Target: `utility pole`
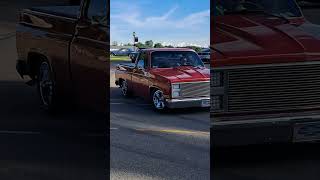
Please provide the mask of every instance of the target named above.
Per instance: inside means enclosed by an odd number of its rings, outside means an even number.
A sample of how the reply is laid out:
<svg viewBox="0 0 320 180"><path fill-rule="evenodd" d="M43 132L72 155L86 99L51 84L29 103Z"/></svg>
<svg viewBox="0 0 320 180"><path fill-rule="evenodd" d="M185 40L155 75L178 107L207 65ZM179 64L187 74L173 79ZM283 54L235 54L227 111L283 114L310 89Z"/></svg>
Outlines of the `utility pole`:
<svg viewBox="0 0 320 180"><path fill-rule="evenodd" d="M134 51L138 50L136 48L136 44L138 41L138 37L136 36L136 32L133 32L133 41Z"/></svg>

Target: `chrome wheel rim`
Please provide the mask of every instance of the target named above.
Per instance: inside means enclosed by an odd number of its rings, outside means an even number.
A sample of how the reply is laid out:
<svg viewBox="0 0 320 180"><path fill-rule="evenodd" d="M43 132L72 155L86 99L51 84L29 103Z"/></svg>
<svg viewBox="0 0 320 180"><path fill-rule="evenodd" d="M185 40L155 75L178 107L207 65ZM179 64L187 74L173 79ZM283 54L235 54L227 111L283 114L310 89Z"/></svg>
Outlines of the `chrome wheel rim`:
<svg viewBox="0 0 320 180"><path fill-rule="evenodd" d="M164 93L160 90L158 90L154 92L153 96L153 100L154 106L156 109L161 110L165 108L165 100L163 94Z"/></svg>
<svg viewBox="0 0 320 180"><path fill-rule="evenodd" d="M128 90L128 86L126 81L124 81L126 80L122 81L121 90L122 90L122 94L125 96L127 96Z"/></svg>
<svg viewBox="0 0 320 180"><path fill-rule="evenodd" d="M47 106L51 104L52 100L53 92L53 82L51 78L50 71L50 67L48 63L47 62L43 62L40 67L39 76L39 88L41 99L43 103L43 104Z"/></svg>

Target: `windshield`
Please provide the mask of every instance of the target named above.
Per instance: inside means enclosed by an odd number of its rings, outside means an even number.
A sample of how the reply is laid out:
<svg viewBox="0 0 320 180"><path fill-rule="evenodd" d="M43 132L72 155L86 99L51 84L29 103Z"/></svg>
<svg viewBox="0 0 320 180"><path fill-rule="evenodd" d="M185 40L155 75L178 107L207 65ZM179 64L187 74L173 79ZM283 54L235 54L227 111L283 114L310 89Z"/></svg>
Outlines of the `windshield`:
<svg viewBox="0 0 320 180"><path fill-rule="evenodd" d="M289 17L298 17L302 16L301 12L298 6L297 5L295 0L216 0L214 7L215 7L214 12L215 16L220 16L234 14L253 12L258 13L256 12L261 12L272 15L279 15Z"/></svg>
<svg viewBox="0 0 320 180"><path fill-rule="evenodd" d="M151 61L152 68L172 68L182 66L202 67L204 67L204 65L202 61L199 57L195 52L187 51L157 51L159 52L154 52L151 54L151 58L152 62Z"/></svg>

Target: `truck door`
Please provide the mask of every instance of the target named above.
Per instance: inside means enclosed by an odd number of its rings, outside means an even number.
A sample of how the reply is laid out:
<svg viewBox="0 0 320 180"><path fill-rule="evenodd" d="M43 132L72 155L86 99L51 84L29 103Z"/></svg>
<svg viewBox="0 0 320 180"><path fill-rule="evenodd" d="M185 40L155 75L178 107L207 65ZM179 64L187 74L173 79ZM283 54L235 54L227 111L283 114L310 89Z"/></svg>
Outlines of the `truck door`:
<svg viewBox="0 0 320 180"><path fill-rule="evenodd" d="M141 52L137 59L135 60L137 61L136 66L133 70L132 76L132 80L134 91L136 95L148 98L147 96L148 94L147 92L149 88L148 86L147 67L148 67L147 60L147 56L146 52Z"/></svg>
<svg viewBox="0 0 320 180"><path fill-rule="evenodd" d="M109 82L110 84L109 75L109 22L109 5L108 0L88 0L82 2L82 13L75 31L75 35L70 47L70 65L75 101L81 107L88 108L100 111L107 112L107 97L109 94Z"/></svg>

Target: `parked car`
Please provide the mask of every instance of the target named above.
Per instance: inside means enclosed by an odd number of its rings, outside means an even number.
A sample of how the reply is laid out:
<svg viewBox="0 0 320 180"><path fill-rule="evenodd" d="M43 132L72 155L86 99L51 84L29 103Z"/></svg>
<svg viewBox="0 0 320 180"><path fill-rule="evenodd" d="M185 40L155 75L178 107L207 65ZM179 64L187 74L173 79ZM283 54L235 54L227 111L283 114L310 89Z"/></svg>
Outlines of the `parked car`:
<svg viewBox="0 0 320 180"><path fill-rule="evenodd" d="M135 60L139 54L139 52L133 51L135 52L131 52L129 55L129 57L134 64L134 62Z"/></svg>
<svg viewBox="0 0 320 180"><path fill-rule="evenodd" d="M37 85L42 106L49 111L54 110L64 104L74 104L82 108L83 107L105 112L107 111L107 86L109 70L109 57L106 51L109 47L109 27L108 23L109 9L107 1L95 0L83 0L81 6L40 7L25 9L20 12L20 19L17 25L17 50L18 54L17 69L18 73L23 77L28 76L33 80L27 83L30 85ZM66 107L70 110L70 105Z"/></svg>
<svg viewBox="0 0 320 180"><path fill-rule="evenodd" d="M135 51L131 50L133 49L127 48L120 48L122 49L111 51L110 54L111 52L111 56L128 56Z"/></svg>
<svg viewBox="0 0 320 180"><path fill-rule="evenodd" d="M207 49L204 49L200 52L198 54L201 60L205 63L209 63L210 61L210 48L205 48Z"/></svg>
<svg viewBox="0 0 320 180"><path fill-rule="evenodd" d="M209 69L205 68L203 63L200 59L196 52L190 49L168 48L170 49L163 48L155 49L146 49L140 50L138 55L134 63L118 65L115 73L116 81L115 83L121 88L123 95L127 97L131 95L143 97L147 100L151 100L153 107L157 110L161 111L170 108L204 107L210 107L210 74Z"/></svg>
<svg viewBox="0 0 320 180"><path fill-rule="evenodd" d="M294 0L263 0L259 1L251 0L242 1L238 0L218 0L215 5L212 32L211 46L213 51L212 59L211 108L211 124L214 146L227 146L269 143L316 141L320 139L320 96L319 92L320 86L320 41L319 37L320 27L307 21ZM239 6L227 6L237 1Z"/></svg>

